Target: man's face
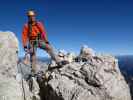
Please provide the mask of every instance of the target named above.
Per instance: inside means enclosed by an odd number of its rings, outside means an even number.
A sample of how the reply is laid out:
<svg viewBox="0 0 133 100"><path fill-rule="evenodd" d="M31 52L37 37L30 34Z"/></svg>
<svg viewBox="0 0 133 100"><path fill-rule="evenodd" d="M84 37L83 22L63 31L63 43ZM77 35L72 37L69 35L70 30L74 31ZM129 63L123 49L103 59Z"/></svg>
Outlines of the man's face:
<svg viewBox="0 0 133 100"><path fill-rule="evenodd" d="M28 20L31 22L35 22L36 21L36 17L34 16L28 16Z"/></svg>

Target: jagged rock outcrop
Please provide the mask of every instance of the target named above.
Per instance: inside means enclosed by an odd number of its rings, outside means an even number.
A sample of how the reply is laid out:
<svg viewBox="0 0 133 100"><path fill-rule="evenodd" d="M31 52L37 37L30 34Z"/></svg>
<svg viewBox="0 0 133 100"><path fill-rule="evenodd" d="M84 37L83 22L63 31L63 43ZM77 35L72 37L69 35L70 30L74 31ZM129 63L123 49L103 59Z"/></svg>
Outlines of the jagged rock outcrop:
<svg viewBox="0 0 133 100"><path fill-rule="evenodd" d="M17 68L18 54L17 56L18 48L18 41L14 34L11 32L0 32L0 100L23 100L23 98L20 84L19 83L16 79L17 72Z"/></svg>
<svg viewBox="0 0 133 100"><path fill-rule="evenodd" d="M33 97L37 95L38 96L39 88L37 81L33 78L33 92L30 91L29 88L28 82L24 79L24 77L21 72L22 72L20 66L21 68L20 63L18 67L18 62L19 64L18 51L19 51L18 48L19 44L18 40L15 35L14 33L10 32L0 32L0 100L33 100ZM35 99L38 100L40 100L40 96L39 99ZM24 71L24 68L23 69Z"/></svg>
<svg viewBox="0 0 133 100"><path fill-rule="evenodd" d="M83 47L79 56L75 58L72 59L74 60L70 63L61 67L62 68L58 68L58 66L52 66L54 65L49 66L49 70L45 73L44 78L39 80L39 84L41 88L41 95L43 99L44 100L131 100L131 98L129 88L126 82L119 69L117 59L112 56L106 55L96 55L92 50L88 48L89 49ZM86 57L85 54L89 54Z"/></svg>

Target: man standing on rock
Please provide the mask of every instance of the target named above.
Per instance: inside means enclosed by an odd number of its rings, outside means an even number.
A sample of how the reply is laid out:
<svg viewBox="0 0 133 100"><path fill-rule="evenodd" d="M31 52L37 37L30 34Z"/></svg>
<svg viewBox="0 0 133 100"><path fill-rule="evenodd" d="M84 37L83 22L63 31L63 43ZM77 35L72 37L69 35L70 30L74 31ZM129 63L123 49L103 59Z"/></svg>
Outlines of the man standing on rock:
<svg viewBox="0 0 133 100"><path fill-rule="evenodd" d="M28 22L24 25L22 35L22 40L25 53L26 52L30 51L30 56L32 67L32 72L35 73L36 73L36 66L35 68L36 62L36 49L39 48L43 49L43 50L47 51L47 52L51 57L57 64L60 64L61 62L58 57L54 52L52 47L49 42L46 35L46 31L42 23L42 22L37 21L36 18L36 14L33 10L29 10L27 13L28 18Z"/></svg>

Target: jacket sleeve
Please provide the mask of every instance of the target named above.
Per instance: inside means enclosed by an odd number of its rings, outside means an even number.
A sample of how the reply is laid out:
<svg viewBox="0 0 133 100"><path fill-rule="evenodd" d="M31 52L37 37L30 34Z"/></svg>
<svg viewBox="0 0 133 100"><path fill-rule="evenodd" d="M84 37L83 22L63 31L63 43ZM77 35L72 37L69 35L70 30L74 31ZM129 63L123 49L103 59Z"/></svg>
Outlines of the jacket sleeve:
<svg viewBox="0 0 133 100"><path fill-rule="evenodd" d="M39 22L39 26L41 33L41 38L44 39L45 43L46 42L48 41L47 37L46 30L44 26L41 22Z"/></svg>
<svg viewBox="0 0 133 100"><path fill-rule="evenodd" d="M27 46L28 36L28 28L26 24L25 24L23 28L22 35L22 39L23 47Z"/></svg>

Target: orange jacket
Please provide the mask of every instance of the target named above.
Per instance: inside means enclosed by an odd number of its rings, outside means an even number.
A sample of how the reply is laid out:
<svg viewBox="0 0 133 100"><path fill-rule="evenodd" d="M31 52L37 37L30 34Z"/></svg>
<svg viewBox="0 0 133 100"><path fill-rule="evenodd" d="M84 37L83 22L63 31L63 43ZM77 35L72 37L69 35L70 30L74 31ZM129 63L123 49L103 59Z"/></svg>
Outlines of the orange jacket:
<svg viewBox="0 0 133 100"><path fill-rule="evenodd" d="M32 33L31 31L30 35L28 35L29 33L28 34L29 28L27 23L26 23L23 28L22 37L22 39L23 47L27 46L28 39L32 39L31 38L34 39L34 36L35 37L39 34L37 33L41 33L41 38L45 40L46 41L47 41L46 32L46 31L42 23L41 22L37 22L37 24L33 25L32 26ZM28 37L29 36L31 37ZM33 37L33 38L32 38L32 37Z"/></svg>

